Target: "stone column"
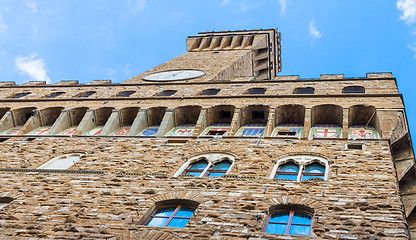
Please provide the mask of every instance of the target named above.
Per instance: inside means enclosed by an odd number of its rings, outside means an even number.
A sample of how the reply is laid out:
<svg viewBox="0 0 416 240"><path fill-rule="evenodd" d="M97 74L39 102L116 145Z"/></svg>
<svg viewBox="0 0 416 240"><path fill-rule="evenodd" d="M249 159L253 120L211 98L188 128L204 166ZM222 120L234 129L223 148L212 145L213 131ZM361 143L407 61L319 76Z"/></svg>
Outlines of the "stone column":
<svg viewBox="0 0 416 240"><path fill-rule="evenodd" d="M155 137L160 138L164 137L164 135L168 133L170 130L176 126L175 113L175 109L167 109L165 114L163 118L158 131L155 136Z"/></svg>
<svg viewBox="0 0 416 240"><path fill-rule="evenodd" d="M309 137L309 133L312 126L311 127L312 122L311 115L311 110L310 108L306 108L305 111L304 128L303 139L308 139Z"/></svg>

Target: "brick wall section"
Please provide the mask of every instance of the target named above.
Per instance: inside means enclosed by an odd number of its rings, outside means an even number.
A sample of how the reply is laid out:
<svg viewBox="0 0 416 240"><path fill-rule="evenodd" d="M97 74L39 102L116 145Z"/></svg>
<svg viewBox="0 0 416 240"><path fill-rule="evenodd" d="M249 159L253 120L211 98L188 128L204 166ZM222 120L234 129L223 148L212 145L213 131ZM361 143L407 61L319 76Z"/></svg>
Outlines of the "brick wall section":
<svg viewBox="0 0 416 240"><path fill-rule="evenodd" d="M212 236L216 239L233 238L253 238L274 239L285 236L266 234L261 232L268 207L286 200L306 205L314 209L313 233L319 238L360 239L372 238L407 239L407 231L397 184L387 141L364 141L366 150L345 150L346 141L317 140L313 141L289 140L263 140L258 145L258 140L240 139L211 141L193 140L182 146L168 146L165 140L78 138L75 147L73 140L68 138L38 139L32 141L6 141L1 146L2 153L1 167L36 167L53 157L72 151L87 151L88 155L69 169L105 170L105 175L92 175L40 173L14 173L0 172L2 193L8 192L16 200L0 210L0 224L3 236L15 237L63 237L73 239L80 237L98 238L113 237L118 238L136 236L155 228L140 226L139 221L153 205L155 200L174 194L185 193L196 198L200 204L198 210L184 229L155 229L180 238L206 239ZM282 180L276 181L268 179L271 170L278 159L283 156L298 153L304 154L311 153L331 158L328 180L323 182L298 182ZM182 156L187 158L207 151L227 151L237 155L239 159L230 174L242 177L253 177L256 179L171 177L183 163ZM116 176L119 171L141 174L137 176ZM30 159L31 166L21 162L22 159ZM156 177L149 174L166 174ZM264 195L265 185L268 189Z"/></svg>

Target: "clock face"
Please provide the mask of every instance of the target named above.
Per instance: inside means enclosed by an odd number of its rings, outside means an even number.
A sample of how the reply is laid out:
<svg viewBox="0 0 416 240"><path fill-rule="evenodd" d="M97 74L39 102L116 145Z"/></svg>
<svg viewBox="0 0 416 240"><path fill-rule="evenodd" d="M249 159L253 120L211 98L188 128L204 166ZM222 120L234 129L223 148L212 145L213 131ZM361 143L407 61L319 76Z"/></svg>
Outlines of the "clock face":
<svg viewBox="0 0 416 240"><path fill-rule="evenodd" d="M198 77L205 75L205 71L195 70L171 70L173 71L168 71L151 74L144 77L143 80L150 81L161 81L159 82L166 81L176 81L185 80Z"/></svg>

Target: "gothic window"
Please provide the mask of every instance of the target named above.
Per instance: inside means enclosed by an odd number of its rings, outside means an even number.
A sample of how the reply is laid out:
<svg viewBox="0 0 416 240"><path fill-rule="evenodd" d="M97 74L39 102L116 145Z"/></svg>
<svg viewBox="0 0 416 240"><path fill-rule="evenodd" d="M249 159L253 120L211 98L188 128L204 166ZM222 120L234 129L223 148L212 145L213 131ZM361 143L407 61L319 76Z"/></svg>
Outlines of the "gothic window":
<svg viewBox="0 0 416 240"><path fill-rule="evenodd" d="M85 98L90 96L94 94L95 93L97 92L93 91L85 91L87 92L83 92L77 95L76 97L80 97Z"/></svg>
<svg viewBox="0 0 416 240"><path fill-rule="evenodd" d="M216 153L212 153L210 154L206 154L199 156L194 157L187 161L174 175L176 177L182 174L187 175L198 177L221 177L229 172L235 160L234 156L228 154Z"/></svg>
<svg viewBox="0 0 416 240"><path fill-rule="evenodd" d="M163 206L156 209L151 215L144 225L148 226L159 227L169 227L184 228L185 226L192 216L196 208L190 206L182 205L175 205L171 206Z"/></svg>
<svg viewBox="0 0 416 240"><path fill-rule="evenodd" d="M365 88L361 86L347 86L349 87L345 87L342 91L342 93L365 93Z"/></svg>
<svg viewBox="0 0 416 240"><path fill-rule="evenodd" d="M171 96L173 95L178 91L174 90L165 90L163 91L158 93L158 96Z"/></svg>
<svg viewBox="0 0 416 240"><path fill-rule="evenodd" d="M287 162L289 163L282 164L279 168L277 172L276 178L279 179L297 180L299 172L299 166L296 164L292 162Z"/></svg>
<svg viewBox="0 0 416 240"><path fill-rule="evenodd" d="M325 158L309 155L297 155L285 157L279 160L274 167L270 178L279 179L293 180L298 181L303 181L311 179L321 179L326 180L328 173L328 162Z"/></svg>
<svg viewBox="0 0 416 240"><path fill-rule="evenodd" d="M252 89L248 89L245 94L263 94L267 91L266 90L265 88L250 88Z"/></svg>
<svg viewBox="0 0 416 240"><path fill-rule="evenodd" d="M72 154L67 154L56 157L50 160L39 167L37 168L40 169L67 169L78 162L79 161L81 157L85 156L84 154L76 153L70 153Z"/></svg>
<svg viewBox="0 0 416 240"><path fill-rule="evenodd" d="M277 234L289 234L310 235L311 231L312 218L312 214L294 209L287 209L281 210L272 211L268 217L264 228L264 232L268 233Z"/></svg>
<svg viewBox="0 0 416 240"><path fill-rule="evenodd" d="M307 180L311 178L320 178L324 179L325 175L325 167L319 163L315 163L317 162L305 166L305 167L302 174L302 181Z"/></svg>
<svg viewBox="0 0 416 240"><path fill-rule="evenodd" d="M303 88L298 88L294 89L293 94L314 94L314 91L315 89L311 87L301 87Z"/></svg>
<svg viewBox="0 0 416 240"><path fill-rule="evenodd" d="M122 91L118 93L117 92L116 97L128 97L134 93L136 92L134 91Z"/></svg>
<svg viewBox="0 0 416 240"><path fill-rule="evenodd" d="M201 95L215 95L221 90L219 89L205 89L207 90L203 90L200 94Z"/></svg>

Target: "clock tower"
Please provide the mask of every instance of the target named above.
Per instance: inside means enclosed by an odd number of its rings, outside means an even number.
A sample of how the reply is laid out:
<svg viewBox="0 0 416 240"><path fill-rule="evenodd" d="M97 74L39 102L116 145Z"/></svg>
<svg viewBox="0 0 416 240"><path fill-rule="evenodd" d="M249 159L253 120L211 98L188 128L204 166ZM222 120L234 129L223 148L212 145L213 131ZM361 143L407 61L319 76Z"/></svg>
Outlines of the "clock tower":
<svg viewBox="0 0 416 240"><path fill-rule="evenodd" d="M281 69L280 33L275 29L261 30L210 32L199 33L195 36L188 37L187 42L187 51L186 53L126 81L125 83L140 83L144 81L165 82L173 81L194 82L225 81L225 80L236 79L252 81L260 80L273 79Z"/></svg>

